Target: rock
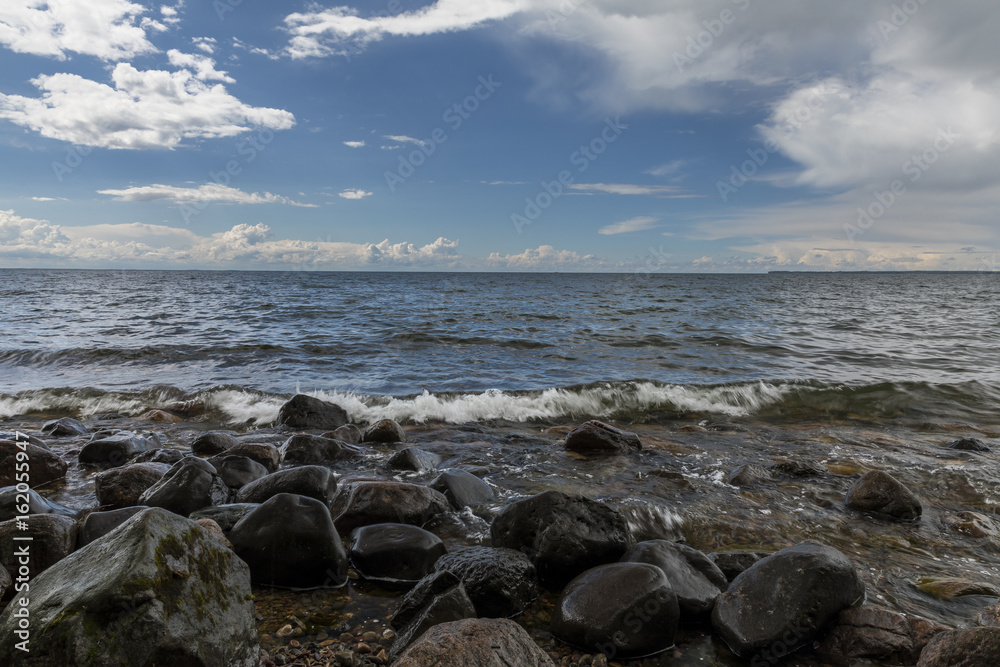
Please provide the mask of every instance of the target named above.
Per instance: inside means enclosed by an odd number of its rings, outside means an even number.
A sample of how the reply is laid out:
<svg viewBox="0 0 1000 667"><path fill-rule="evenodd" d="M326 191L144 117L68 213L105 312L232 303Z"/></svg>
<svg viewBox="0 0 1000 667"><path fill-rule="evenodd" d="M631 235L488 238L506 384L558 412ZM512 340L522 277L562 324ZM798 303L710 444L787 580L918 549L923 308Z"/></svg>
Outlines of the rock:
<svg viewBox="0 0 1000 667"><path fill-rule="evenodd" d="M57 437L78 436L86 435L90 432L83 423L78 420L73 418L67 417L55 420L51 420L45 423L40 430L45 434Z"/></svg>
<svg viewBox="0 0 1000 667"><path fill-rule="evenodd" d="M559 640L586 651L599 651L610 659L623 660L643 657L661 652L673 646L680 616L678 603L669 580L662 569L651 564L630 562L602 565L584 572L570 582L560 596L552 616L551 633Z"/></svg>
<svg viewBox="0 0 1000 667"><path fill-rule="evenodd" d="M441 493L424 486L399 482L362 481L349 484L339 493L331 509L331 513L339 530L347 532L361 526L382 523L403 523L421 526L433 517L449 510L448 501Z"/></svg>
<svg viewBox="0 0 1000 667"><path fill-rule="evenodd" d="M186 454L180 450L165 448L156 448L142 453L132 459L132 463L142 463L146 462L166 464L168 467L184 458Z"/></svg>
<svg viewBox="0 0 1000 667"><path fill-rule="evenodd" d="M708 556L689 546L664 540L639 542L622 557L621 562L639 562L655 565L664 571L677 598L680 610L684 617L693 616L703 616L709 614L714 606L716 598L728 587L729 583L725 575Z"/></svg>
<svg viewBox="0 0 1000 667"><path fill-rule="evenodd" d="M112 534L90 544L51 567L32 581L28 606L31 620L30 655L15 649L18 599L0 615L0 664L39 665L225 665L229 667L256 667L260 657L248 567L230 551L218 545L207 533L193 522L155 507L133 517Z"/></svg>
<svg viewBox="0 0 1000 667"><path fill-rule="evenodd" d="M260 505L256 503L233 503L203 508L193 513L188 517L196 521L204 518L211 519L222 529L224 533L228 533L237 522Z"/></svg>
<svg viewBox="0 0 1000 667"><path fill-rule="evenodd" d="M944 517L945 526L954 531L975 538L997 538L1000 534L1000 528L994 520L985 515L975 512L963 511L958 513L953 517Z"/></svg>
<svg viewBox="0 0 1000 667"><path fill-rule="evenodd" d="M362 442L366 442L390 444L398 443L406 441L406 436L404 431L398 423L391 419L383 419L379 421L369 425L365 430L362 436Z"/></svg>
<svg viewBox="0 0 1000 667"><path fill-rule="evenodd" d="M14 431L0 431L0 440L20 441L22 442L26 440L30 444L46 449L50 449L48 445L41 439L33 435Z"/></svg>
<svg viewBox="0 0 1000 667"><path fill-rule="evenodd" d="M21 574L20 570L22 565L20 551L25 544L29 544L27 572L32 579L73 552L76 546L77 530L75 518L57 514L31 514L21 521L24 525L19 525L19 520L14 519L0 523L0 564L10 572ZM13 537L31 537L30 543L15 541Z"/></svg>
<svg viewBox="0 0 1000 667"><path fill-rule="evenodd" d="M776 474L797 478L821 476L828 472L825 466L815 461L807 461L796 460L792 461L782 461L773 464L767 467Z"/></svg>
<svg viewBox="0 0 1000 667"><path fill-rule="evenodd" d="M624 431L605 423L595 420L590 420L579 426L568 434L565 441L565 449L570 451L589 452L613 452L617 453L642 450L640 438L634 433Z"/></svg>
<svg viewBox="0 0 1000 667"><path fill-rule="evenodd" d="M227 455L219 455L206 460L213 466L228 487L235 490L241 488L247 484L268 475L268 470L263 465L245 456Z"/></svg>
<svg viewBox="0 0 1000 667"><path fill-rule="evenodd" d="M222 452L219 456L244 456L251 459L264 466L270 474L279 470L280 460L280 453L277 447L273 445L264 443L241 443Z"/></svg>
<svg viewBox="0 0 1000 667"><path fill-rule="evenodd" d="M107 467L115 467L123 465L135 456L151 448L156 447L159 443L151 444L150 440L142 436L125 432L92 441L86 444L81 450L78 457L79 463Z"/></svg>
<svg viewBox="0 0 1000 667"><path fill-rule="evenodd" d="M0 486L14 485L18 482L18 459L20 454L21 462L21 477L33 488L65 477L69 465L52 451L26 442L17 442L9 440L0 440Z"/></svg>
<svg viewBox="0 0 1000 667"><path fill-rule="evenodd" d="M228 537L236 554L249 565L254 584L290 588L341 587L347 582L347 556L327 506L322 502L313 498L285 493L279 493L262 504L239 521L229 532Z"/></svg>
<svg viewBox="0 0 1000 667"><path fill-rule="evenodd" d="M279 411L278 424L294 428L315 429L335 429L348 423L349 419L345 410L339 406L307 395L298 394L283 405Z"/></svg>
<svg viewBox="0 0 1000 667"><path fill-rule="evenodd" d="M145 506L133 506L107 511L97 511L89 513L80 526L77 537L77 547L81 548L107 534L136 514L149 508Z"/></svg>
<svg viewBox="0 0 1000 667"><path fill-rule="evenodd" d="M226 503L229 498L229 489L212 465L201 459L190 457L182 460L172 466L157 483L143 492L139 499L139 503L152 507L160 507L185 517L195 511L204 507Z"/></svg>
<svg viewBox="0 0 1000 667"><path fill-rule="evenodd" d="M495 501L495 495L492 488L485 482L467 471L459 469L445 469L427 486L442 493L449 501L454 508L460 510L466 507L475 507Z"/></svg>
<svg viewBox="0 0 1000 667"><path fill-rule="evenodd" d="M329 432L323 433L322 437L334 439L354 445L359 444L362 440L363 434L360 428L353 424L347 424Z"/></svg>
<svg viewBox="0 0 1000 667"><path fill-rule="evenodd" d="M4 598L12 583L12 578L7 569L0 564L0 599Z"/></svg>
<svg viewBox="0 0 1000 667"><path fill-rule="evenodd" d="M731 582L740 574L761 559L770 555L767 553L748 551L728 551L724 552L714 552L707 555L723 573L727 578Z"/></svg>
<svg viewBox="0 0 1000 667"><path fill-rule="evenodd" d="M280 451L281 461L288 463L313 464L324 464L360 456L360 450L344 442L306 434L293 435L281 446Z"/></svg>
<svg viewBox="0 0 1000 667"><path fill-rule="evenodd" d="M390 619L390 624L396 631L396 638L390 651L390 658L397 656L414 640L421 636L430 628L438 624L470 618L475 618L475 610L460 581L454 574L444 571L429 575L422 580L403 598L397 611Z"/></svg>
<svg viewBox="0 0 1000 667"><path fill-rule="evenodd" d="M758 562L741 574L717 600L712 616L713 625L733 652L744 658L754 657L769 661L792 652L813 641L824 627L842 611L864 599L865 589L850 560L836 549L814 543L806 542L782 550Z"/></svg>
<svg viewBox="0 0 1000 667"><path fill-rule="evenodd" d="M914 624L905 615L875 606L863 605L841 611L836 624L821 643L818 651L825 661L840 665L854 665L868 661L884 664L909 665L915 664L925 642L920 643L916 635Z"/></svg>
<svg viewBox="0 0 1000 667"><path fill-rule="evenodd" d="M1000 664L1000 628L981 627L970 629L943 632L934 636L928 643L921 653L917 667L983 667Z"/></svg>
<svg viewBox="0 0 1000 667"><path fill-rule="evenodd" d="M587 569L618 560L633 544L628 523L619 512L604 504L579 495L572 496L556 491L547 491L510 504L502 509L491 524L492 546L517 549L525 553L532 559L541 583L556 589Z"/></svg>
<svg viewBox="0 0 1000 667"><path fill-rule="evenodd" d="M33 490L29 490L27 494L27 503L24 502L23 494L18 492L16 486L0 487L0 522L7 521L24 514L57 514L76 518L80 512L57 504L48 500Z"/></svg>
<svg viewBox="0 0 1000 667"><path fill-rule="evenodd" d="M97 500L102 507L115 508L121 508L139 505L139 499L143 493L158 482L170 468L166 463L134 463L105 471L95 476L95 488Z"/></svg>
<svg viewBox="0 0 1000 667"><path fill-rule="evenodd" d="M394 523L384 523L364 526L354 531L349 555L351 563L363 578L381 583L389 587L410 588L432 571L437 560L447 552L442 540L431 533L416 526Z"/></svg>
<svg viewBox="0 0 1000 667"><path fill-rule="evenodd" d="M278 494L285 493L315 498L328 505L336 495L337 487L336 478L329 468L311 465L287 469L272 473L242 487L237 494L236 501L242 503L261 503Z"/></svg>
<svg viewBox="0 0 1000 667"><path fill-rule="evenodd" d="M974 595L995 596L1000 596L1000 588L989 583L960 578L946 578L924 577L918 579L915 583L918 589L940 600L952 600L959 597Z"/></svg>
<svg viewBox="0 0 1000 667"><path fill-rule="evenodd" d="M221 453L239 444L239 441L235 438L233 434L221 431L210 431L201 434L193 440L190 447L193 454L197 456L213 456Z"/></svg>
<svg viewBox="0 0 1000 667"><path fill-rule="evenodd" d="M739 487L760 485L773 480L773 474L769 469L757 464L743 464L734 469L729 475L728 482L730 485Z"/></svg>
<svg viewBox="0 0 1000 667"><path fill-rule="evenodd" d="M211 535L218 543L227 548L232 549L233 545L229 540L219 524L213 520L208 518L199 518L194 521Z"/></svg>
<svg viewBox="0 0 1000 667"><path fill-rule="evenodd" d="M435 565L435 571L448 571L458 576L475 608L477 615L481 617L513 617L524 611L537 596L537 589L535 568L527 556L514 549L473 546L442 556Z"/></svg>
<svg viewBox="0 0 1000 667"><path fill-rule="evenodd" d="M981 610L978 616L977 621L980 626L989 627L996 627L1000 628L1000 604L996 604Z"/></svg>
<svg viewBox="0 0 1000 667"><path fill-rule="evenodd" d="M144 421L149 421L157 423L179 423L183 421L181 417L166 411L158 409L152 409L139 416L138 419Z"/></svg>
<svg viewBox="0 0 1000 667"><path fill-rule="evenodd" d="M424 451L415 447L407 447L398 451L388 460L387 465L391 468L399 470L421 472L434 469L440 464L442 459L439 455Z"/></svg>
<svg viewBox="0 0 1000 667"><path fill-rule="evenodd" d="M991 452L991 448L980 440L975 438L962 438L957 440L956 440L947 445L947 449L985 453Z"/></svg>
<svg viewBox="0 0 1000 667"><path fill-rule="evenodd" d="M447 665L451 667L554 667L552 660L532 639L522 627L508 619L467 619L437 625L426 632L393 663L394 667L424 667L430 665Z"/></svg>
<svg viewBox="0 0 1000 667"><path fill-rule="evenodd" d="M903 521L913 521L919 519L922 513L922 504L904 485L887 473L876 470L864 474L849 490L845 499L846 506L854 510L887 517Z"/></svg>

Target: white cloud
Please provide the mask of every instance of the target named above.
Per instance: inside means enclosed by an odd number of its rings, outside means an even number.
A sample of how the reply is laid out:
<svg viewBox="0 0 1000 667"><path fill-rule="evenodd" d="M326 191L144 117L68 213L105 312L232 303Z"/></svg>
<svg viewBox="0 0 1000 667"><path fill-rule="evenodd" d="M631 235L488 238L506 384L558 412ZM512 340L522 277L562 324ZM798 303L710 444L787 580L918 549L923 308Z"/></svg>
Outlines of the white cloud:
<svg viewBox="0 0 1000 667"><path fill-rule="evenodd" d="M363 140L359 140L357 141L343 141L342 143L347 146L351 148L360 148L365 146L366 142Z"/></svg>
<svg viewBox="0 0 1000 667"><path fill-rule="evenodd" d="M209 37L194 37L192 40L193 45L200 50L210 55L214 54L216 49L217 41L215 38Z"/></svg>
<svg viewBox="0 0 1000 667"><path fill-rule="evenodd" d="M673 198L688 198L697 197L701 195L684 194L682 190L675 186L596 183L580 183L568 185L569 189L582 194L602 193L606 194L651 196Z"/></svg>
<svg viewBox="0 0 1000 667"><path fill-rule="evenodd" d="M401 148L406 144L413 144L419 146L427 145L425 141L404 135L383 135L384 138L397 143L394 145L384 145L380 147L384 150L395 150Z"/></svg>
<svg viewBox="0 0 1000 667"><path fill-rule="evenodd" d="M59 201L67 201L66 198L41 197L37 196L33 196L30 198L34 201L40 202Z"/></svg>
<svg viewBox="0 0 1000 667"><path fill-rule="evenodd" d="M647 216L640 216L610 224L600 229L598 233L602 235L614 235L639 231L643 231L655 228L658 218Z"/></svg>
<svg viewBox="0 0 1000 667"><path fill-rule="evenodd" d="M671 176L677 173L682 167L686 165L686 161L678 159L655 166L644 172L644 173L659 177Z"/></svg>
<svg viewBox="0 0 1000 667"><path fill-rule="evenodd" d="M0 6L0 43L15 52L46 56L64 60L72 53L92 56L108 61L116 61L158 51L146 37L145 27L158 31L165 29L164 25L147 18L141 24L137 24L147 7L125 0L101 0L73 1L5 0Z"/></svg>
<svg viewBox="0 0 1000 667"><path fill-rule="evenodd" d="M534 249L528 249L518 254L504 254L493 252L486 260L495 267L513 271L524 270L559 270L582 269L599 269L609 267L606 261L591 255L581 255L574 251L568 250L560 250L550 245L541 245Z"/></svg>
<svg viewBox="0 0 1000 667"><path fill-rule="evenodd" d="M176 203L274 204L282 204L303 207L315 207L316 205L297 202L286 197L267 192L261 193L250 193L234 188L215 183L206 183L195 188L187 188L157 184L146 186L135 186L124 189L109 189L99 190L98 193L114 197L116 201L140 202L165 201Z"/></svg>
<svg viewBox="0 0 1000 667"><path fill-rule="evenodd" d="M202 81L221 81L227 83L236 83L234 79L225 72L216 70L214 59L196 54L186 54L174 49L167 52L169 62L172 66L192 71L195 77Z"/></svg>
<svg viewBox="0 0 1000 667"><path fill-rule="evenodd" d="M352 200L357 200L372 196L372 192L357 188L359 189L347 189L337 194L342 198Z"/></svg>
<svg viewBox="0 0 1000 667"><path fill-rule="evenodd" d="M141 71L126 63L118 63L111 73L113 87L72 74L40 75L31 82L42 92L39 98L0 94L0 117L33 130L46 137L81 145L120 149L175 148L186 139L233 137L253 127L288 129L295 124L294 116L287 111L246 105L228 93L221 84L209 85L188 69L171 72L159 70Z"/></svg>

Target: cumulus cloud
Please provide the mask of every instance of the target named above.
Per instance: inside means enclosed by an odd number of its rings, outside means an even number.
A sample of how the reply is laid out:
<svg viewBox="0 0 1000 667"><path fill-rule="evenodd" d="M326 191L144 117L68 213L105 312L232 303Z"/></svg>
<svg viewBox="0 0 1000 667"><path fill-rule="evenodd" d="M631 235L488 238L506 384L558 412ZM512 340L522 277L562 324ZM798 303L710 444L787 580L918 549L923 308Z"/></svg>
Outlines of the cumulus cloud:
<svg viewBox="0 0 1000 667"><path fill-rule="evenodd" d="M217 39L210 37L194 37L192 40L193 45L200 50L210 55L214 54L217 43Z"/></svg>
<svg viewBox="0 0 1000 667"><path fill-rule="evenodd" d="M639 216L608 225L600 229L598 233L602 235L614 235L639 231L643 231L655 228L658 218L647 216Z"/></svg>
<svg viewBox="0 0 1000 667"><path fill-rule="evenodd" d="M186 54L172 48L167 53L170 64L178 68L185 68L193 72L194 77L202 81L221 81L227 83L236 83L226 72L215 70L215 62L212 58L196 54Z"/></svg>
<svg viewBox="0 0 1000 667"><path fill-rule="evenodd" d="M515 271L522 270L557 270L606 269L609 265L605 260L591 255L581 255L577 252L565 249L561 250L549 245L541 245L534 249L528 249L518 254L510 254L492 253L486 260L496 268Z"/></svg>
<svg viewBox="0 0 1000 667"><path fill-rule="evenodd" d="M347 189L337 194L342 198L352 200L357 200L372 196L373 193L359 188L360 189Z"/></svg>
<svg viewBox="0 0 1000 667"><path fill-rule="evenodd" d="M231 187L215 183L206 183L195 188L188 188L156 184L145 186L135 186L123 189L109 189L99 190L98 193L114 197L116 201L147 202L164 200L176 203L276 204L282 204L303 207L313 207L317 205L298 202L288 198L267 192L261 193L250 193Z"/></svg>

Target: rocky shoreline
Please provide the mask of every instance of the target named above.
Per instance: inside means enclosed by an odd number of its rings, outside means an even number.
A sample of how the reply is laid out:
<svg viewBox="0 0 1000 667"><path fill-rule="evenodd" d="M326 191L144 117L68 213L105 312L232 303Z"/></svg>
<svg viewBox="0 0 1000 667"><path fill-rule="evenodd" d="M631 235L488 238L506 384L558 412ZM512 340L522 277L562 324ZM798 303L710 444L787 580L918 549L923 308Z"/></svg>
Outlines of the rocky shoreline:
<svg viewBox="0 0 1000 667"><path fill-rule="evenodd" d="M30 415L7 422L0 435L0 582L6 607L0 616L0 663L29 665L182 663L249 665L570 665L751 664L857 664L913 665L1000 664L999 558L981 564L982 576L941 576L939 539L922 533L932 523L989 554L998 552L997 500L945 484L944 498L966 499L965 507L939 507L888 470L847 460L803 456L741 462L719 479L715 465L704 464L712 431L701 422L628 430L598 421L542 426L527 434L510 428L402 426L388 419L358 427L339 406L299 394L285 404L273 429L207 431L180 410L152 410L133 420L114 414L46 420ZM976 466L999 478L991 444L972 436L943 441L933 453L953 467ZM905 589L917 604L978 604L968 623L914 614L890 563L878 563L878 552L891 558L896 548L913 575ZM802 522L803 515L834 517L839 533L824 541L822 524L776 536L738 519L751 507L767 522ZM676 521L665 503L698 496L727 501L701 523Z"/></svg>

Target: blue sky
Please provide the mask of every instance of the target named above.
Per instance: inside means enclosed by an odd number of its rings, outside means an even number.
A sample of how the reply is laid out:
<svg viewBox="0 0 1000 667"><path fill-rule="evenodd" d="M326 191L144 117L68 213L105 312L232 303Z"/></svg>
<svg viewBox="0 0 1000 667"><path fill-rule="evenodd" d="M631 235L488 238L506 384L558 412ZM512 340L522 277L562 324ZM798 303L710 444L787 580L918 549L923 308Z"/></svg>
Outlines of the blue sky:
<svg viewBox="0 0 1000 667"><path fill-rule="evenodd" d="M7 1L0 14L0 266L176 268L637 271L760 271L778 269L996 269L1000 194L1000 45L1000 13L987 0L804 3L799 0L385 0L347 4L221 0L166 5L118 0Z"/></svg>

